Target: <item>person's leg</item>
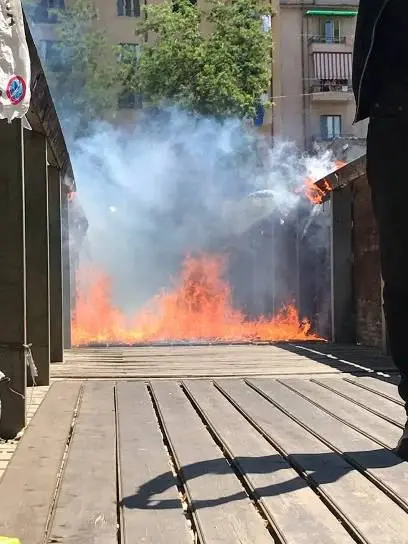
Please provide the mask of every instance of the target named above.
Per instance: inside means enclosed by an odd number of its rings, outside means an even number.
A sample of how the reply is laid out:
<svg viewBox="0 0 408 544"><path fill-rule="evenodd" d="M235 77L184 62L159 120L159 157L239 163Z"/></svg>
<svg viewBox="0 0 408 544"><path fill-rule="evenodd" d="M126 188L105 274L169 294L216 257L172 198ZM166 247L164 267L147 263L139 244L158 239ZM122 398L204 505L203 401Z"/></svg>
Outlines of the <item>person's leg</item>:
<svg viewBox="0 0 408 544"><path fill-rule="evenodd" d="M388 331L390 352L401 374L401 380L399 388L400 395L405 402L408 414L408 116L398 116L372 119L369 127L367 143L367 173L372 192L372 202L379 230L382 273L384 282L384 311ZM408 453L408 435L407 438L407 455Z"/></svg>

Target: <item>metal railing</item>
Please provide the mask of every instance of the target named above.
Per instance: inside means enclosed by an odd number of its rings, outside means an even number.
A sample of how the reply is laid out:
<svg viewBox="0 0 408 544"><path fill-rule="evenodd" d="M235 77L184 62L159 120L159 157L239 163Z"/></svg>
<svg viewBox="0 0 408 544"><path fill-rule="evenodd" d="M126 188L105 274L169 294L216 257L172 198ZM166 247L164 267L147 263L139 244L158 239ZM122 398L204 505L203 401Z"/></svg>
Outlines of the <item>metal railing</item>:
<svg viewBox="0 0 408 544"><path fill-rule="evenodd" d="M366 138L356 135L344 133L334 135L328 135L330 134L322 135L321 134L315 135L310 136L310 143L317 143L332 142L336 141L346 143L365 144Z"/></svg>
<svg viewBox="0 0 408 544"><path fill-rule="evenodd" d="M352 87L350 82L345 80L344 81L340 80L334 80L332 81L320 81L312 83L311 88L311 93L340 92L348 93L352 92Z"/></svg>
<svg viewBox="0 0 408 544"><path fill-rule="evenodd" d="M309 37L309 44L314 43L335 44L345 44L347 40L346 36L332 36L318 35L314 35Z"/></svg>

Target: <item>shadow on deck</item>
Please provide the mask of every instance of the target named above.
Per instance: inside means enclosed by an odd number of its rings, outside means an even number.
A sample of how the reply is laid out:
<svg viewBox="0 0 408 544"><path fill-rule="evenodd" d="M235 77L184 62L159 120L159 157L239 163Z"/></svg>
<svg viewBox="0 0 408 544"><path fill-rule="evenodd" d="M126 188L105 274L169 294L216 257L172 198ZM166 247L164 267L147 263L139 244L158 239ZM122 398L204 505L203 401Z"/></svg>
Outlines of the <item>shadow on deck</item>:
<svg viewBox="0 0 408 544"><path fill-rule="evenodd" d="M173 544L193 543L290 543L408 543L408 483L406 465L392 452L407 417L392 379L383 376L392 369L389 360L364 349L359 359L359 349L325 345L286 345L276 346L216 346L175 348L154 348L98 350L73 350L66 364L73 379L63 379L61 364L53 375L58 376L30 424L0 484L0 534L19 537L24 544L43 542L100 543L135 542ZM199 369L193 380L179 375L193 365ZM201 377L202 370L206 364L220 376ZM348 363L366 368L371 360L370 373ZM170 366L167 379L161 375Z"/></svg>

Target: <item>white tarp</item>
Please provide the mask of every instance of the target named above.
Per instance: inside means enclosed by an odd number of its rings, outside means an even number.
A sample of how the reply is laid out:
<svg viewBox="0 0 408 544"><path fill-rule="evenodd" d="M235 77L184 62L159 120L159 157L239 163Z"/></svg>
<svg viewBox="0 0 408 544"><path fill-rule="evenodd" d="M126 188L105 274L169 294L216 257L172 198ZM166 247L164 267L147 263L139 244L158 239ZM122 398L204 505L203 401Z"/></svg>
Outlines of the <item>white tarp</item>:
<svg viewBox="0 0 408 544"><path fill-rule="evenodd" d="M30 101L30 61L24 26L21 0L0 0L0 119L6 119L10 121L15 118L23 117L28 110Z"/></svg>

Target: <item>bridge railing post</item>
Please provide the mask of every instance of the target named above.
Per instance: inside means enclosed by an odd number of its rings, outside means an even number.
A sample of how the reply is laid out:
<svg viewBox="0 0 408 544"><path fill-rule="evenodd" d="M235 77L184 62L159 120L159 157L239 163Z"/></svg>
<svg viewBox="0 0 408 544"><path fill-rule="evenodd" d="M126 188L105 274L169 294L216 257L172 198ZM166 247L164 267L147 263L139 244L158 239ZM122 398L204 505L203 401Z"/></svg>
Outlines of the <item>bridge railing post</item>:
<svg viewBox="0 0 408 544"><path fill-rule="evenodd" d="M55 167L50 165L48 168L49 190L48 194L49 218L49 229L50 233L49 244L50 266L50 298L51 320L51 363L62 362L63 360L64 341L63 336L63 276L62 255L61 188L61 178L60 171Z"/></svg>
<svg viewBox="0 0 408 544"><path fill-rule="evenodd" d="M63 329L64 349L71 349L71 276L70 255L69 232L69 207L68 192L65 186L63 186L61 196L62 222L62 258L63 280L63 286L62 290L63 296Z"/></svg>
<svg viewBox="0 0 408 544"><path fill-rule="evenodd" d="M24 159L23 126L21 120L18 119L9 124L4 120L0 120L0 146L2 157L0 181L0 370L7 378L0 386L1 404L0 437L11 438L24 428L26 420L26 364L24 347L27 343L26 326L26 269Z"/></svg>
<svg viewBox="0 0 408 544"><path fill-rule="evenodd" d="M50 377L50 299L49 276L49 239L48 216L48 186L47 163L47 143L44 135L30 130L24 130L25 214L26 236L26 270L27 339L32 345L32 355L39 374L36 378L36 385L48 385ZM30 383L30 372L27 377Z"/></svg>
<svg viewBox="0 0 408 544"><path fill-rule="evenodd" d="M331 303L332 325L332 341L340 343L355 343L355 324L353 296L352 231L352 208L351 187L347 186L331 193L331 213L332 217L331 226Z"/></svg>

